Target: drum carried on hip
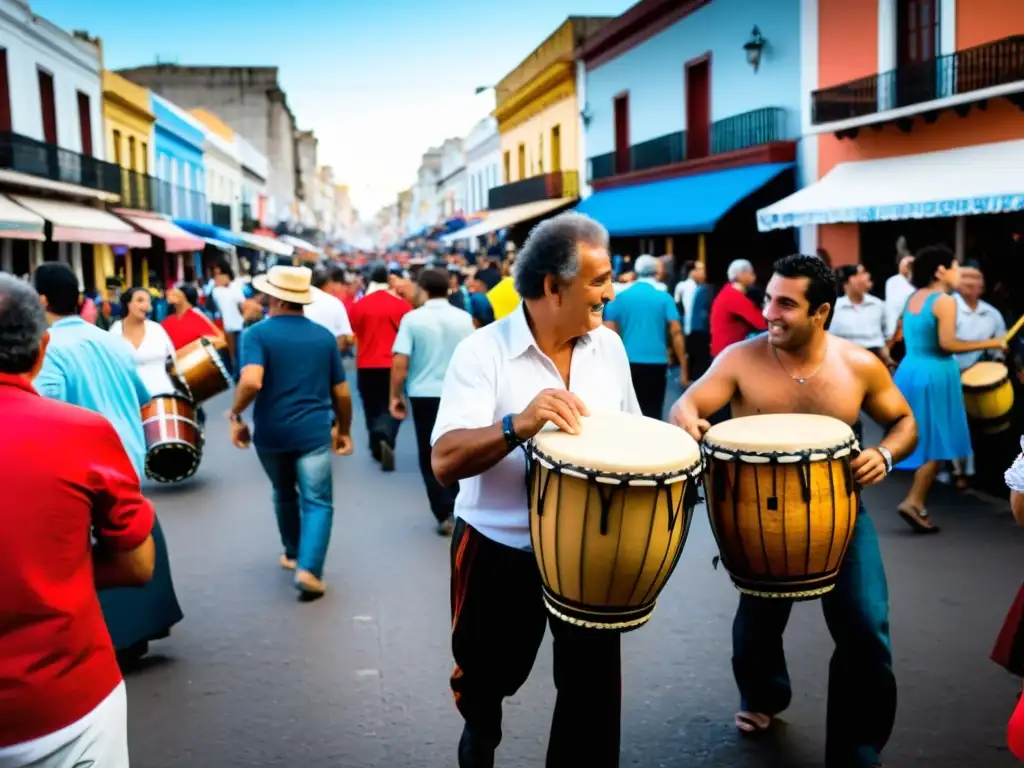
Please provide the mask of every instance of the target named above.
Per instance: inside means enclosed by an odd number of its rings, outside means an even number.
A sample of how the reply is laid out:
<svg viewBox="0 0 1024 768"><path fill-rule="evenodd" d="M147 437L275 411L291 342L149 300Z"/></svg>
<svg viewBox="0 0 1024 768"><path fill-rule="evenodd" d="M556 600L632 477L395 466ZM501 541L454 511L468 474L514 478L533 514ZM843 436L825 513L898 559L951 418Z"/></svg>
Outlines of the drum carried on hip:
<svg viewBox="0 0 1024 768"><path fill-rule="evenodd" d="M155 397L141 408L146 447L145 470L147 477L160 483L173 483L182 481L194 475L201 461L204 437L201 429L197 422L195 407L189 399L179 394L169 394Z"/></svg>
<svg viewBox="0 0 1024 768"><path fill-rule="evenodd" d="M985 434L994 434L1002 432L1009 428L1011 413L1014 402L1014 393L1007 366L999 362L985 361L976 363L961 374L965 409L971 422Z"/></svg>
<svg viewBox="0 0 1024 768"><path fill-rule="evenodd" d="M231 377L222 357L227 348L227 342L221 337L203 337L185 346L178 350L176 362L177 374L184 382L197 405L227 390L231 384Z"/></svg>
<svg viewBox="0 0 1024 768"><path fill-rule="evenodd" d="M704 437L705 481L708 514L720 551L721 560L740 592L767 598L814 599L833 589L853 532L859 508L859 493L850 464L860 450L851 427L829 416L784 414L735 418L711 427Z"/></svg>
<svg viewBox="0 0 1024 768"><path fill-rule="evenodd" d="M575 626L627 632L648 622L658 596L675 567L686 540L696 501L702 465L699 445L683 431L668 424L644 417L614 412L583 417L581 434L573 435L559 431L542 431L527 445L531 542L541 575L545 602L551 614Z"/></svg>

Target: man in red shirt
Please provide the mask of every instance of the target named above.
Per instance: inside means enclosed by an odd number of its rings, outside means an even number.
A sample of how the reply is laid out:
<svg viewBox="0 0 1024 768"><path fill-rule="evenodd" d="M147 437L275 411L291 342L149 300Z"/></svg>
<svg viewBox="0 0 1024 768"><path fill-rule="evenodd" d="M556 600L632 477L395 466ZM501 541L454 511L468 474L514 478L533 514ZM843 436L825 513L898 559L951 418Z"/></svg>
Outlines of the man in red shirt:
<svg viewBox="0 0 1024 768"><path fill-rule="evenodd" d="M376 264L371 270L365 296L354 304L350 319L357 345L357 386L362 403L372 454L386 472L394 470L394 447L400 422L394 419L389 412L392 351L402 317L413 309L410 303L389 292L388 270L385 264Z"/></svg>
<svg viewBox="0 0 1024 768"><path fill-rule="evenodd" d="M41 300L31 285L0 273L0 418L6 438L0 442L0 482L6 503L0 504L0 695L0 765L12 768L41 765L87 765L128 768L126 691L96 589L142 585L151 578L155 562L153 506L142 496L137 474L111 423L92 411L38 396L31 383L40 370L49 338Z"/></svg>
<svg viewBox="0 0 1024 768"><path fill-rule="evenodd" d="M712 302L709 321L710 333L710 353L714 358L730 345L743 340L752 333L767 331L767 324L760 310L750 299L747 294L756 281L756 277L753 266L748 260L734 260L729 266L727 272L729 284L725 285Z"/></svg>
<svg viewBox="0 0 1024 768"><path fill-rule="evenodd" d="M173 311L161 323L174 345L176 351L203 337L223 337L223 332L202 312L196 308L198 301L198 293L195 287L185 282L167 291L166 298Z"/></svg>

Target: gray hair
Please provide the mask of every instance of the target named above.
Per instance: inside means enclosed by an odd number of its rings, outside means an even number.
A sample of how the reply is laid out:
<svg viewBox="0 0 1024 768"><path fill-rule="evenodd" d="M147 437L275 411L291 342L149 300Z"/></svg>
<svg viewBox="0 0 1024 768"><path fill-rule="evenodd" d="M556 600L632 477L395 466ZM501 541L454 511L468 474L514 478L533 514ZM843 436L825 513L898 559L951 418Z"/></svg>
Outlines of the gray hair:
<svg viewBox="0 0 1024 768"><path fill-rule="evenodd" d="M730 263L727 270L727 277L729 282L733 282L742 274L746 272L753 272L754 270L752 263L748 260L744 259L737 259Z"/></svg>
<svg viewBox="0 0 1024 768"><path fill-rule="evenodd" d="M0 373L13 374L27 374L37 361L43 336L47 329L47 320L39 295L31 285L9 274L0 274Z"/></svg>
<svg viewBox="0 0 1024 768"><path fill-rule="evenodd" d="M658 260L654 257L650 255L640 255L637 259L634 265L634 272L638 278L652 278L657 275L658 265Z"/></svg>
<svg viewBox="0 0 1024 768"><path fill-rule="evenodd" d="M565 281L573 280L579 269L578 247L579 243L606 248L608 244L608 234L604 227L593 219L585 215L569 211L543 221L533 228L519 252L514 265L514 279L516 291L522 299L538 299L543 297L545 279L549 276L556 276Z"/></svg>

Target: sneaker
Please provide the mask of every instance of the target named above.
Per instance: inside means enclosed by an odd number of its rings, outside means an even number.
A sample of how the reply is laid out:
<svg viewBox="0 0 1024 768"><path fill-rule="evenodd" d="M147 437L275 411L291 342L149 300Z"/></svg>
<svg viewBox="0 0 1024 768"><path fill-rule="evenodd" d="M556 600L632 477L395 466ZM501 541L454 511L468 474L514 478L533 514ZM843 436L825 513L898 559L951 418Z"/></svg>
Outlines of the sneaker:
<svg viewBox="0 0 1024 768"><path fill-rule="evenodd" d="M294 571L296 570L297 564L295 559L288 558L286 554L281 554L279 561L280 567L287 570Z"/></svg>
<svg viewBox="0 0 1024 768"><path fill-rule="evenodd" d="M390 472L394 471L395 466L394 449L382 440L380 444L381 464L382 471L386 472Z"/></svg>
<svg viewBox="0 0 1024 768"><path fill-rule="evenodd" d="M437 524L437 534L444 537L449 537L453 534L454 526L454 519L450 518Z"/></svg>
<svg viewBox="0 0 1024 768"><path fill-rule="evenodd" d="M326 583L308 571L298 570L295 576L295 586L304 598L313 599L323 596L326 590Z"/></svg>

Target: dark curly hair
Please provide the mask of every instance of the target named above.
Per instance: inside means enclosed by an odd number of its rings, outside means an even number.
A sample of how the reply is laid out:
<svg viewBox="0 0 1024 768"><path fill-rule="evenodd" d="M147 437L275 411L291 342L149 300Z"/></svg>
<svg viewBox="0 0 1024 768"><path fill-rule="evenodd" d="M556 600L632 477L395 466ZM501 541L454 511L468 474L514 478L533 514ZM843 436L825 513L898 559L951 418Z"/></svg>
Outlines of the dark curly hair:
<svg viewBox="0 0 1024 768"><path fill-rule="evenodd" d="M120 295L120 304L122 308L122 316L126 316L133 297L140 292L147 293L145 288L138 286L134 286L129 288Z"/></svg>
<svg viewBox="0 0 1024 768"><path fill-rule="evenodd" d="M822 258L816 255L793 254L777 260L773 266L774 273L784 278L808 278L808 283L805 295L809 303L809 313L814 313L827 302L833 310L837 299L837 283L834 271Z"/></svg>
<svg viewBox="0 0 1024 768"><path fill-rule="evenodd" d="M955 254L944 245L937 244L921 248L914 257L911 275L911 283L919 289L928 287L935 279L936 272L940 266L949 268L955 260Z"/></svg>

